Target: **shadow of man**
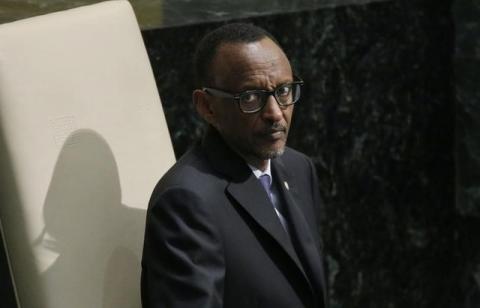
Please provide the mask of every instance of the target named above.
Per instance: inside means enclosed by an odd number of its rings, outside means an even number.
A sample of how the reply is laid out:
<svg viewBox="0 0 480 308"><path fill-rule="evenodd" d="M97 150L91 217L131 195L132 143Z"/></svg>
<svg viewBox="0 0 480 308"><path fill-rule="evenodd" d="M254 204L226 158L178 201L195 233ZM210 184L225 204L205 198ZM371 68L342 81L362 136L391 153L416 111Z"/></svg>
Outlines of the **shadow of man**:
<svg viewBox="0 0 480 308"><path fill-rule="evenodd" d="M35 247L42 258L49 260L49 266L44 269L42 277L49 294L57 294L47 300L47 307L102 307L107 308L140 307L139 297L140 263L144 229L145 211L128 207L122 204L120 182L117 165L112 151L106 141L95 131L84 129L73 132L64 143L56 164L46 197L43 210L45 226L41 236L35 241Z"/></svg>

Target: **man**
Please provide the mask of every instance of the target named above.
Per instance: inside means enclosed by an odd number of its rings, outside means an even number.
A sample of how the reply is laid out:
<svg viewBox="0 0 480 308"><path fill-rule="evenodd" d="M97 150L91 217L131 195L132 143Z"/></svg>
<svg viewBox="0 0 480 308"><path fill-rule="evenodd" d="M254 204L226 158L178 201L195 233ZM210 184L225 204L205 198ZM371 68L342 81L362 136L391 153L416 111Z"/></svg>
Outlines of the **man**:
<svg viewBox="0 0 480 308"><path fill-rule="evenodd" d="M209 128L204 140L181 158L164 176L157 185L152 195L148 212L142 266L142 301L144 307L180 307L271 308L325 307L325 282L321 256L317 214L320 203L314 166L307 157L285 146L293 110L293 104L298 101L302 82L294 77L289 61L277 42L264 30L249 24L229 24L210 33L200 43L195 56L197 88L193 93L193 101L198 113L208 123Z"/></svg>

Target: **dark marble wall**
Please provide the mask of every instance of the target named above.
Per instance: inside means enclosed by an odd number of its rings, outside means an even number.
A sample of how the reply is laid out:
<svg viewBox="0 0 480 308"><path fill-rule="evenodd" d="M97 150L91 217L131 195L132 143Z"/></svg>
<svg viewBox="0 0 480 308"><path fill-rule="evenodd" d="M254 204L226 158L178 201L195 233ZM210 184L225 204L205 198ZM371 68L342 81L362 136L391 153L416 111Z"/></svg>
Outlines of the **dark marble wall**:
<svg viewBox="0 0 480 308"><path fill-rule="evenodd" d="M456 249L461 278L459 282L465 293L465 307L480 307L480 172L480 2L471 0L456 0L453 9L456 27L456 47L454 60L456 81L456 105L457 109L456 116L456 163L457 171L456 194L456 235L458 239Z"/></svg>
<svg viewBox="0 0 480 308"><path fill-rule="evenodd" d="M384 2L316 10L248 19L272 32L284 47L299 74L306 82L303 99L296 108L289 144L313 157L319 172L322 193L326 202L323 235L329 267L331 302L333 308L376 307L453 307L480 307L480 302L470 295L478 291L478 278L475 274L475 266L478 262L478 235L466 234L470 230L478 230L478 218L472 218L476 229L464 229L455 202L454 133L455 123L455 90L453 77L454 27L450 2L396 0ZM193 110L190 95L192 90L191 59L194 46L205 32L216 27L221 23L144 31L144 37L154 70L177 156L181 155L201 133L200 122Z"/></svg>

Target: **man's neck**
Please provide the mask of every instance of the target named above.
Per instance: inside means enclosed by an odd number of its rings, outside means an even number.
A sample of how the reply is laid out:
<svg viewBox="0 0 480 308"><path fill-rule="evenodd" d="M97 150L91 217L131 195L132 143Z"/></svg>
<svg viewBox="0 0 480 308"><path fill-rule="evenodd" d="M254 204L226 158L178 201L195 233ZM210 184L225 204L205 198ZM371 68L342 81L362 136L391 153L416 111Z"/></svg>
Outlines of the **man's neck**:
<svg viewBox="0 0 480 308"><path fill-rule="evenodd" d="M255 167L263 172L267 169L270 160L268 159L259 159L259 158L252 155L246 155L240 152L238 149L219 133L221 137L228 147L234 152L238 155L248 164Z"/></svg>
<svg viewBox="0 0 480 308"><path fill-rule="evenodd" d="M271 164L270 160L267 160L267 163L265 169L260 169L253 165L247 162L247 163L250 168L254 173L257 177L257 179L260 175L265 174L269 174L267 175L271 176Z"/></svg>
<svg viewBox="0 0 480 308"><path fill-rule="evenodd" d="M248 164L262 171L262 172L266 171L269 165L270 160L269 159L265 160L261 160L256 158L246 157L240 154L239 154L246 162Z"/></svg>

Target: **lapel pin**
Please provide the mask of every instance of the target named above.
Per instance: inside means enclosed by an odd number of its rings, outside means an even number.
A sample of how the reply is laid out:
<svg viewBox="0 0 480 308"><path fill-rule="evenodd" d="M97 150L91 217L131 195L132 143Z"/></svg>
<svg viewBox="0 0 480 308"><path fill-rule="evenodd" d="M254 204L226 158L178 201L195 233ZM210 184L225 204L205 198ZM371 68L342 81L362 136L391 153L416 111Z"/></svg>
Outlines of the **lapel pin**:
<svg viewBox="0 0 480 308"><path fill-rule="evenodd" d="M288 191L289 190L289 186L287 182L285 180L284 183L285 187Z"/></svg>

